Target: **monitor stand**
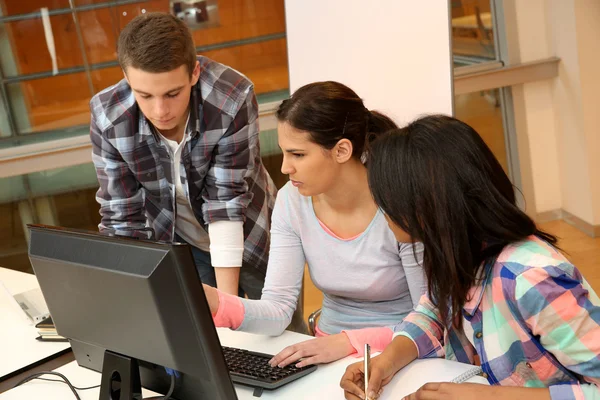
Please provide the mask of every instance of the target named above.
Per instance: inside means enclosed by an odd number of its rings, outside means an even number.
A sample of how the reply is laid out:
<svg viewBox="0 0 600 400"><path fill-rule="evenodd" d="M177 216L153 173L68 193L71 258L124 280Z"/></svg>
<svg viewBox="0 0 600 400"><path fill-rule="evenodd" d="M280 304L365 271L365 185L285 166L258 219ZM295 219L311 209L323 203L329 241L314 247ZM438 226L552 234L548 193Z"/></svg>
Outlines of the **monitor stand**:
<svg viewBox="0 0 600 400"><path fill-rule="evenodd" d="M106 350L104 354L101 382L100 395L99 400L142 400L142 395L140 375L138 360L134 358L129 357Z"/></svg>

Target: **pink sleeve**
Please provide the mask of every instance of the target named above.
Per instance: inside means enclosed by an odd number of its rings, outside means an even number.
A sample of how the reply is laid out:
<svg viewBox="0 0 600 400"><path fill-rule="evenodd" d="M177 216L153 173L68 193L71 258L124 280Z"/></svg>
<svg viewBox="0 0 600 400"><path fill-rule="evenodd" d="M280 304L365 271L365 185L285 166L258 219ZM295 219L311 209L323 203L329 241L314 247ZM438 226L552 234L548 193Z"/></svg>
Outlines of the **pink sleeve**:
<svg viewBox="0 0 600 400"><path fill-rule="evenodd" d="M217 311L213 316L213 320L216 327L227 327L235 330L240 326L244 318L244 308L243 304L238 296L227 294L217 289L219 300L219 306Z"/></svg>
<svg viewBox="0 0 600 400"><path fill-rule="evenodd" d="M382 352L388 344L390 344L393 338L393 330L387 327L379 327L377 328L367 328L355 330L344 330L356 352L355 356L362 357L364 354L364 344L369 343L372 352Z"/></svg>

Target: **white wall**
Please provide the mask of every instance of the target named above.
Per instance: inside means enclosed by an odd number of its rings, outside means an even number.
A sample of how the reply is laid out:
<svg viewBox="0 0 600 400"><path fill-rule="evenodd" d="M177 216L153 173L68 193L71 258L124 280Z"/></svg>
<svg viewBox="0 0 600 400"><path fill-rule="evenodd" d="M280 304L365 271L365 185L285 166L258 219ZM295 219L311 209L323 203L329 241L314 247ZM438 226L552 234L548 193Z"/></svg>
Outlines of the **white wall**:
<svg viewBox="0 0 600 400"><path fill-rule="evenodd" d="M518 46L517 59L511 59L510 63L523 62L555 56L561 58L558 77L550 81L525 84L513 88L516 122L523 121L522 126L517 126L517 135L525 136L529 146L528 151L529 165L522 166L522 172L531 174L537 214L561 209L593 226L600 226L600 114L597 101L600 90L600 76L597 69L600 64L600 3L596 0L505 0L505 7L514 12L507 12L507 27L517 27L516 43L509 41L509 46Z"/></svg>
<svg viewBox="0 0 600 400"><path fill-rule="evenodd" d="M583 120L582 85L582 78L580 71L578 36L576 32L577 18L574 5L582 0L571 1L551 0L547 12L553 54L561 58L558 78L553 81L553 99L556 109L556 126L558 137L558 162L560 166L560 175L562 183L562 208L567 211L588 222L593 224L593 216L590 189L589 163L586 154L585 134ZM559 29L555 24L561 25Z"/></svg>
<svg viewBox="0 0 600 400"><path fill-rule="evenodd" d="M590 196L592 211L592 224L600 226L600 107L599 103L600 87L600 2L596 0L575 1L576 29L579 53L579 72L582 83L581 87L583 123L584 134L583 138L585 145L583 149L587 160L587 169L589 174Z"/></svg>
<svg viewBox="0 0 600 400"><path fill-rule="evenodd" d="M561 176L558 159L556 115L555 104L552 93L554 81L549 80L528 83L513 87L513 96L516 105L520 103L523 109L514 111L522 114L522 125L517 127L517 134L528 142L524 150L531 152L525 157L519 157L530 164L521 166L522 172L532 174L532 180L534 204L526 204L526 210L533 216L540 213L557 210L562 207ZM512 49L514 51L511 63L524 63L547 58L553 56L552 39L549 35L546 14L547 0L532 0L526 1L514 0L513 19L506 17L505 24L511 24L517 31L518 48Z"/></svg>
<svg viewBox="0 0 600 400"><path fill-rule="evenodd" d="M293 91L310 82L329 80L339 81L354 89L364 100L367 108L380 110L394 118L401 125L424 113L452 114L452 71L449 32L449 8L447 0L400 1L396 0L285 0L290 80L290 89Z"/></svg>

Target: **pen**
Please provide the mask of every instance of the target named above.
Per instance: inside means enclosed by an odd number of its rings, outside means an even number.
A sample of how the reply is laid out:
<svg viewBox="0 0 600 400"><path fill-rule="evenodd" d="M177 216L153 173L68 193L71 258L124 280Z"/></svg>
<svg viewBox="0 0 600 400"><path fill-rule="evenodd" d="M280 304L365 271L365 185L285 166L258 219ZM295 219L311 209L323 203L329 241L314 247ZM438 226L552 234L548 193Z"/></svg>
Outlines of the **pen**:
<svg viewBox="0 0 600 400"><path fill-rule="evenodd" d="M365 398L368 398L368 383L370 375L370 345L367 343L365 343L364 352L364 388Z"/></svg>

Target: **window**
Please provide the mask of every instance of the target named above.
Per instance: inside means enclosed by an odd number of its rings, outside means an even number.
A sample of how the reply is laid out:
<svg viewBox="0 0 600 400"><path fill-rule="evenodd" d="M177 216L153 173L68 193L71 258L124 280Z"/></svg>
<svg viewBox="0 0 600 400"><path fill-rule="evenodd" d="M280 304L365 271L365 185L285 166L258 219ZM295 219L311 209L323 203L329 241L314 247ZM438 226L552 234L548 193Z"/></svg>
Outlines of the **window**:
<svg viewBox="0 0 600 400"><path fill-rule="evenodd" d="M501 24L494 22L499 18L495 13L495 0L451 0L452 50L455 74L497 69L503 65L500 59L500 52L495 39L498 35L496 30ZM504 168L507 173L511 172L509 165L510 156L507 151L507 130L504 125L506 109L504 98L510 95L510 88L493 88L474 92L455 94L454 101L455 116L469 124L480 134Z"/></svg>
<svg viewBox="0 0 600 400"><path fill-rule="evenodd" d="M153 11L168 12L170 5L190 27L198 53L235 68L249 77L254 83L259 102L270 102L288 97L288 76L284 8L283 0L251 0L240 2L229 0L207 0L194 2L193 7L182 1L152 0L148 1L130 0L110 1L88 0L76 2L77 6L71 9L68 0L31 0L24 2L0 0L0 44L2 51L0 82L0 115L6 116L0 126L0 148L21 145L23 136L35 135L34 142L87 134L89 120L89 101L92 95L122 79L122 73L116 60L116 43L120 31L134 16ZM53 58L45 36L45 30L52 33L57 70L53 70ZM49 15L47 23L42 17L40 7L49 7ZM218 23L211 24L211 17Z"/></svg>

